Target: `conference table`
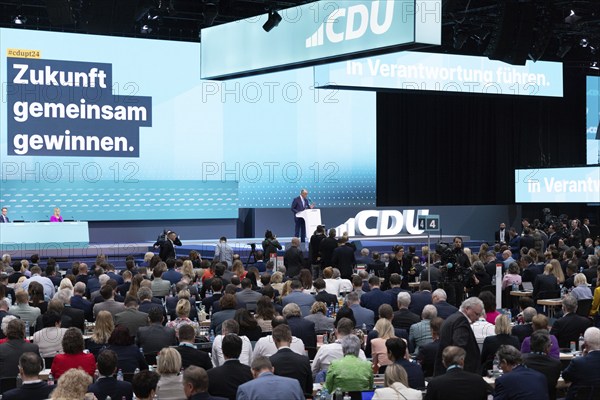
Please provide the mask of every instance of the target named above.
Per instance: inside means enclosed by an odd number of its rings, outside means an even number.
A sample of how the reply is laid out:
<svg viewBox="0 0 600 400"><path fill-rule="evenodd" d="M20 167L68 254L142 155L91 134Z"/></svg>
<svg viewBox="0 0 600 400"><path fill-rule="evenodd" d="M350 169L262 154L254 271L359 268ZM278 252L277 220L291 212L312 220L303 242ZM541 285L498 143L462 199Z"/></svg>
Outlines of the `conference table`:
<svg viewBox="0 0 600 400"><path fill-rule="evenodd" d="M512 296L519 297L532 297L533 295L533 291L529 290L530 291L524 290L517 290L515 291L510 291L510 295Z"/></svg>
<svg viewBox="0 0 600 400"><path fill-rule="evenodd" d="M556 387L558 389L565 389L569 387L571 383L565 382L565 381L562 376L560 376L557 382ZM487 384L491 386L493 389L495 386L495 377L483 377L483 378Z"/></svg>
<svg viewBox="0 0 600 400"><path fill-rule="evenodd" d="M3 251L14 250L39 250L42 245L53 249L57 247L72 248L75 246L80 246L84 247L89 245L89 235L88 222L75 222L22 222L0 223L0 247Z"/></svg>
<svg viewBox="0 0 600 400"><path fill-rule="evenodd" d="M562 299L558 298L554 299L541 299L537 301L537 304L548 308L548 318L554 318L555 316L555 311L556 307L560 307L562 304Z"/></svg>

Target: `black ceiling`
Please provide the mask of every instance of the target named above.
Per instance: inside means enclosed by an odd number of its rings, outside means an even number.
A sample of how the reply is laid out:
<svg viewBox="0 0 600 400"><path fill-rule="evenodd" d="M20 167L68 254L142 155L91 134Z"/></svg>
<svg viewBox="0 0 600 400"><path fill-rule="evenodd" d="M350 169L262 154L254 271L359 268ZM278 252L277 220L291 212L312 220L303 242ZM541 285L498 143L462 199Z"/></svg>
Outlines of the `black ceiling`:
<svg viewBox="0 0 600 400"><path fill-rule="evenodd" d="M599 58L596 51L600 46L600 0L585 1L531 0L443 0L443 45L434 51L465 54L482 55L516 64L522 63L524 59L563 60L569 65L586 66ZM233 21L262 14L271 9L279 10L314 1L308 0L269 1L263 0L0 0L0 26L5 27L125 36L198 42L201 28ZM27 19L23 25L16 25L14 21L19 15ZM145 24L152 32L141 33Z"/></svg>

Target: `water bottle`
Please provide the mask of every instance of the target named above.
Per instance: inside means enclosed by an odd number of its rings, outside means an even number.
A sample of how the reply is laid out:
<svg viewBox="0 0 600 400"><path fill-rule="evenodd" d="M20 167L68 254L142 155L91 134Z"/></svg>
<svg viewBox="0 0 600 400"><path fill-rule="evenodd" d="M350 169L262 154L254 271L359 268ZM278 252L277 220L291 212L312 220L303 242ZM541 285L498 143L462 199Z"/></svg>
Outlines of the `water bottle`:
<svg viewBox="0 0 600 400"><path fill-rule="evenodd" d="M214 330L210 329L212 330L210 330L209 340L212 344L214 342L215 338Z"/></svg>
<svg viewBox="0 0 600 400"><path fill-rule="evenodd" d="M48 375L48 382L47 380L48 385L54 385L54 378L52 373L50 372Z"/></svg>
<svg viewBox="0 0 600 400"><path fill-rule="evenodd" d="M367 328L366 323L363 323L362 326L362 330L366 335L367 331Z"/></svg>
<svg viewBox="0 0 600 400"><path fill-rule="evenodd" d="M573 352L571 353L576 352L576 343L575 341L571 341L570 344L570 351Z"/></svg>
<svg viewBox="0 0 600 400"><path fill-rule="evenodd" d="M342 391L340 387L338 387L335 392L334 399L337 400L343 400L343 396Z"/></svg>
<svg viewBox="0 0 600 400"><path fill-rule="evenodd" d="M492 372L493 370L493 375L495 376L499 374L499 359L497 355L496 355L493 360L493 367Z"/></svg>
<svg viewBox="0 0 600 400"><path fill-rule="evenodd" d="M578 339L578 347L579 351L583 351L584 341L584 337L581 333Z"/></svg>
<svg viewBox="0 0 600 400"><path fill-rule="evenodd" d="M123 376L123 372L122 369L119 369L117 375L117 379L118 381L122 381L124 380Z"/></svg>
<svg viewBox="0 0 600 400"><path fill-rule="evenodd" d="M516 282L513 282L512 285L512 291L518 291L518 286Z"/></svg>
<svg viewBox="0 0 600 400"><path fill-rule="evenodd" d="M328 333L325 333L323 336L323 344L328 344Z"/></svg>
<svg viewBox="0 0 600 400"><path fill-rule="evenodd" d="M329 400L329 393L327 389L327 388L324 387L321 392L320 399L318 400Z"/></svg>
<svg viewBox="0 0 600 400"><path fill-rule="evenodd" d="M344 400L351 400L351 397L349 393L347 392L345 392L343 399Z"/></svg>
<svg viewBox="0 0 600 400"><path fill-rule="evenodd" d="M510 323L511 321L512 323L512 313L510 308L508 309L507 310L507 315Z"/></svg>
<svg viewBox="0 0 600 400"><path fill-rule="evenodd" d="M105 399L108 400L112 400L110 396L106 396Z"/></svg>

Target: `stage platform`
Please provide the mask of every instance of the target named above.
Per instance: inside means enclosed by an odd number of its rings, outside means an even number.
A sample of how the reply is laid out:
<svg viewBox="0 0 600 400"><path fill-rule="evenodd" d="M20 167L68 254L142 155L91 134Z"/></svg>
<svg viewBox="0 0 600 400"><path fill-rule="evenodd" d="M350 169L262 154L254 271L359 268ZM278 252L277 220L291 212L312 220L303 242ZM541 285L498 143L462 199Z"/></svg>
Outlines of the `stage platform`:
<svg viewBox="0 0 600 400"><path fill-rule="evenodd" d="M36 252L43 259L54 258L59 262L75 261L92 262L100 254L107 256L109 262L113 263L117 269L124 267L124 260L126 256L133 255L137 260L141 260L146 252L151 251L157 253L158 249L153 248L154 241L126 243L92 243L84 247L78 247L56 243L41 244L38 248L19 249L18 245L3 249L3 253L8 253L15 259L27 258ZM421 247L428 244L428 237L424 235L403 235L405 236L368 237L362 236L350 237L351 241L355 243L358 251L364 248L382 253L391 253L393 246L398 245L408 246L413 245L417 247L417 254L420 254ZM176 248L176 256L187 256L190 251L194 250L200 253L202 258L212 259L219 239L205 239L189 240L182 238L182 246ZM261 245L263 238L228 238L228 243L244 262L248 259L253 244L259 249L263 249ZM434 247L437 242L442 241L447 243L451 242L456 235L430 236L430 246ZM478 251L480 245L483 241L472 240L467 236L462 236L466 247L470 247L474 251ZM284 248L280 252L281 256L291 241L292 237L279 237L278 239ZM301 246L307 255L307 244L303 242Z"/></svg>

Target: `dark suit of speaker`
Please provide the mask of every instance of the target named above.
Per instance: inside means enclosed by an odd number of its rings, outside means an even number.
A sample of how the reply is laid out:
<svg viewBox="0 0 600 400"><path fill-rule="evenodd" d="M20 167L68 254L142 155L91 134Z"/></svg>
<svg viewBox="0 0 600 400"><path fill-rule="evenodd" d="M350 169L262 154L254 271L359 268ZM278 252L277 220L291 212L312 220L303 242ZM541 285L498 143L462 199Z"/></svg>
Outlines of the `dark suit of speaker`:
<svg viewBox="0 0 600 400"><path fill-rule="evenodd" d="M96 396L97 400L105 400L109 395L111 399L124 399L131 400L133 396L132 385L130 382L120 381L113 377L108 377L100 379L94 383L90 384L88 388L88 392L92 392Z"/></svg>
<svg viewBox="0 0 600 400"><path fill-rule="evenodd" d="M312 394L313 386L313 382L311 368L309 358L306 356L297 354L289 348L282 348L269 358L274 368L274 373L277 375L297 379L305 394Z"/></svg>
<svg viewBox="0 0 600 400"><path fill-rule="evenodd" d="M227 360L222 366L210 369L207 372L209 380L209 386L208 391L211 395L225 397L231 400L235 400L238 387L242 384L252 380L253 377L249 366L240 363L239 360Z"/></svg>

